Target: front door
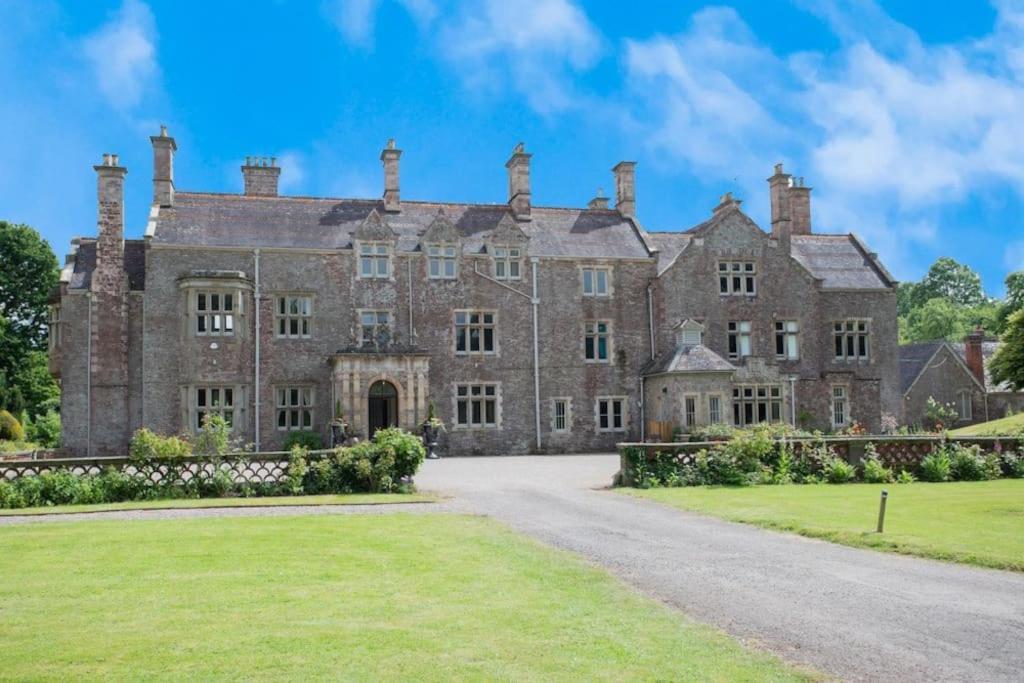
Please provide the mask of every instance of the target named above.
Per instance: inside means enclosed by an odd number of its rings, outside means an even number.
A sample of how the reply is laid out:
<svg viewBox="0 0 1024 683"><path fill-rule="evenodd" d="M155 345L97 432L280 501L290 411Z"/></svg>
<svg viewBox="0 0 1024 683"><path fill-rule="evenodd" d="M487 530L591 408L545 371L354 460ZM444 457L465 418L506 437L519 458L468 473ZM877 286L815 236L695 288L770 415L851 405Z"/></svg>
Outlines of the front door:
<svg viewBox="0 0 1024 683"><path fill-rule="evenodd" d="M389 382L381 380L376 382L370 387L368 401L368 412L369 438L373 437L377 430L384 428L397 426L398 407L397 403L398 393L394 385Z"/></svg>

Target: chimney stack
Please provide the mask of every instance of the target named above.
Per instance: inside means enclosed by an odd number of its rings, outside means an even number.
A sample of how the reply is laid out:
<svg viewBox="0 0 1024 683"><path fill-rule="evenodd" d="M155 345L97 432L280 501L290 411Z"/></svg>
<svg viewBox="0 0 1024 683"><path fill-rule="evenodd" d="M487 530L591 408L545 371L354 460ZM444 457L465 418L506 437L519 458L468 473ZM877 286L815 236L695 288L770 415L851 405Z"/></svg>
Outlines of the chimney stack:
<svg viewBox="0 0 1024 683"><path fill-rule="evenodd" d="M974 331L967 335L965 339L965 360L968 367L984 388L986 383L985 379L984 360L983 351L984 331L981 326L977 326Z"/></svg>
<svg viewBox="0 0 1024 683"><path fill-rule="evenodd" d="M93 167L97 174L98 190L98 229L97 252L97 271L119 273L123 268L124 238L124 179L128 169L119 165L118 155L105 153L101 164Z"/></svg>
<svg viewBox="0 0 1024 683"><path fill-rule="evenodd" d="M588 209L593 210L607 210L609 206L609 200L604 194L603 188L598 188L596 196L588 202Z"/></svg>
<svg viewBox="0 0 1024 683"><path fill-rule="evenodd" d="M770 188L771 222L771 234L787 254L791 251L791 242L792 226L789 195L791 176L783 171L783 163L776 163L774 169L774 174L768 180Z"/></svg>
<svg viewBox="0 0 1024 683"><path fill-rule="evenodd" d="M811 235L811 209L810 198L811 188L804 185L804 177L795 178L789 189L791 230L793 235Z"/></svg>
<svg viewBox="0 0 1024 683"><path fill-rule="evenodd" d="M616 209L625 217L635 217L636 206L635 187L635 172L636 162L628 161L620 161L612 170L615 176L616 196Z"/></svg>
<svg viewBox="0 0 1024 683"><path fill-rule="evenodd" d="M174 138L167 135L167 129L165 125L161 125L159 135L150 137L153 149L154 170L153 175L153 204L162 207L169 207L173 205L174 193L173 170L173 162L176 145Z"/></svg>
<svg viewBox="0 0 1024 683"><path fill-rule="evenodd" d="M741 200L735 199L731 192L726 192L721 196L719 204L712 211L716 214L726 209L733 207L738 207L742 204Z"/></svg>
<svg viewBox="0 0 1024 683"><path fill-rule="evenodd" d="M509 196L508 203L516 220L529 220L531 216L531 198L529 169L531 154L525 153L524 145L521 141L514 149L512 155L506 164L508 174Z"/></svg>
<svg viewBox="0 0 1024 683"><path fill-rule="evenodd" d="M384 170L384 192L383 197L385 212L397 212L401 211L399 177L399 161L402 151L396 148L394 139L389 139L380 157Z"/></svg>
<svg viewBox="0 0 1024 683"><path fill-rule="evenodd" d="M245 165L241 167L244 180L244 195L249 196L256 196L273 197L278 196L278 182L281 170L276 164L276 157L246 157Z"/></svg>

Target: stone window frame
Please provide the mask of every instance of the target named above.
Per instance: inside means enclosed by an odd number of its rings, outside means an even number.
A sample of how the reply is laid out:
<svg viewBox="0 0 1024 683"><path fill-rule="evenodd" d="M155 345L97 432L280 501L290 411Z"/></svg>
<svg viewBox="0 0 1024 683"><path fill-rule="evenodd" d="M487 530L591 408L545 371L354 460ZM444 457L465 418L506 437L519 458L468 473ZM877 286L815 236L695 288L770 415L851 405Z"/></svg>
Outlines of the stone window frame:
<svg viewBox="0 0 1024 683"><path fill-rule="evenodd" d="M371 346L377 343L377 334L371 339L367 339L364 334L366 326L363 321L364 314L373 314L378 318L374 325L375 331L382 327L386 327L389 333L389 338L393 337L393 333L395 328L395 317L393 309L356 309L357 321L357 332L356 345L359 347ZM383 324L378 320L381 314L387 314L387 321Z"/></svg>
<svg viewBox="0 0 1024 683"><path fill-rule="evenodd" d="M614 322L609 319L589 319L582 322L582 333L581 337L582 345L582 356L585 363L590 364L610 364L614 355ZM597 342L602 336L606 338L606 358L600 358L598 352L599 346ZM587 358L587 337L593 337L595 341L594 346L594 358ZM598 330L598 325L604 325L606 330L602 333Z"/></svg>
<svg viewBox="0 0 1024 683"><path fill-rule="evenodd" d="M717 262L716 271L719 282L719 296L736 296L753 297L757 296L758 287L757 280L758 270L756 260L721 259Z"/></svg>
<svg viewBox="0 0 1024 683"><path fill-rule="evenodd" d="M727 357L731 360L741 360L753 356L753 325L751 321L747 320L732 320L727 322ZM746 336L747 344L747 352L743 354L742 343L742 339ZM735 351L734 348L734 336L735 338ZM742 329L745 324L746 330Z"/></svg>
<svg viewBox="0 0 1024 683"><path fill-rule="evenodd" d="M427 260L427 276L429 280L457 280L459 273L459 244L451 242L435 242L424 245L424 250ZM445 267L450 263L452 271L450 275L445 273ZM432 273L435 262L438 267L438 275ZM437 253L431 252L437 249Z"/></svg>
<svg viewBox="0 0 1024 683"><path fill-rule="evenodd" d="M778 361L799 361L801 356L800 321L795 318L782 318L774 320L774 334L775 356ZM783 348L782 353L778 352L781 340Z"/></svg>
<svg viewBox="0 0 1024 683"><path fill-rule="evenodd" d="M555 434L567 434L572 432L572 397L566 396L550 397L550 431ZM563 426L559 429L558 425L558 404L564 404L564 411L562 417Z"/></svg>
<svg viewBox="0 0 1024 683"><path fill-rule="evenodd" d="M724 417L725 415L725 400L723 394L716 392L707 394L707 412L708 424L723 424L725 421ZM712 400L718 400L717 418L715 417L712 409Z"/></svg>
<svg viewBox="0 0 1024 683"><path fill-rule="evenodd" d="M689 428L698 426L701 422L702 417L700 398L699 394L693 393L685 393L680 397L681 405L681 409L680 413L682 417L683 426ZM692 419L687 411L687 401L692 401L693 407Z"/></svg>
<svg viewBox="0 0 1024 683"><path fill-rule="evenodd" d="M454 309L452 313L452 324L453 336L452 347L454 355L458 357L480 356L495 357L500 356L499 327L499 311L495 309ZM470 334L473 329L478 329L480 333L480 350L474 352L468 348L469 342L471 338ZM467 349L462 351L458 349L460 334L460 327L467 328ZM491 329L492 348L490 351L484 350L485 331ZM467 322L460 325L458 321L460 315L467 316ZM478 316L481 322L472 323L468 320L474 315ZM483 322L484 316L490 316L492 321L488 324Z"/></svg>
<svg viewBox="0 0 1024 683"><path fill-rule="evenodd" d="M202 427L202 417L208 414L218 414L224 417L228 423L232 433L239 432L240 416L244 415L244 400L241 389L238 385L228 383L202 382L187 387L187 422L186 431L195 435ZM219 405L212 405L214 392L217 392ZM230 391L230 406L225 402Z"/></svg>
<svg viewBox="0 0 1024 683"><path fill-rule="evenodd" d="M274 386L274 425L276 431L281 432L316 431L316 386L308 383L303 384L290 383ZM282 416L285 423L282 427Z"/></svg>
<svg viewBox="0 0 1024 683"><path fill-rule="evenodd" d="M594 419L595 431L598 433L618 433L627 431L627 415L628 397L623 395L607 395L605 396L596 396L594 402ZM601 415L602 403L607 403L607 427L601 427ZM613 406L618 402L619 412L618 410L619 424L616 428L614 424L615 413Z"/></svg>
<svg viewBox="0 0 1024 683"><path fill-rule="evenodd" d="M501 382L490 382L468 381L466 382L454 382L452 386L452 402L453 414L452 428L461 431L490 430L500 430L502 426L502 393ZM473 405L476 401L480 403L481 422L473 422ZM493 403L494 422L486 422L487 403ZM466 405L467 422L460 422L459 406L463 401ZM473 391L479 389L479 394Z"/></svg>
<svg viewBox="0 0 1024 683"><path fill-rule="evenodd" d="M956 407L959 421L969 421L973 420L973 394L972 390L962 389L956 392Z"/></svg>
<svg viewBox="0 0 1024 683"><path fill-rule="evenodd" d="M189 309L189 324L192 337L237 339L239 326L238 321L243 315L244 300L241 289L211 286L191 288L188 293ZM217 297L218 308L212 308L213 297ZM221 328L216 332L212 328L216 322ZM231 301L231 309L226 306L226 301ZM201 325L208 329L202 331L198 330ZM230 331L226 328L230 319ZM223 316L223 323L219 320ZM202 302L203 308L199 308Z"/></svg>
<svg viewBox="0 0 1024 683"><path fill-rule="evenodd" d="M594 264L582 264L579 266L580 288L580 292L583 297L605 299L613 297L614 293L613 276L614 267L610 265ZM599 281L598 274L604 274L605 290L603 293L598 291L597 285ZM590 273L591 291L587 292L587 278Z"/></svg>
<svg viewBox="0 0 1024 683"><path fill-rule="evenodd" d="M253 293L253 283L240 271L195 271L178 279L178 289L185 295L180 307L183 339L204 340L215 342L233 343L249 337L248 321L248 303ZM233 334L212 334L198 331L198 295L211 293L231 295L233 302Z"/></svg>
<svg viewBox="0 0 1024 683"><path fill-rule="evenodd" d="M497 244L490 247L493 272L493 279L507 281L521 281L523 276L523 268L524 250L522 246L511 244ZM513 276L512 270L516 270Z"/></svg>
<svg viewBox="0 0 1024 683"><path fill-rule="evenodd" d="M62 341L61 305L59 303L49 305L47 337L48 345L48 349L52 350L60 348Z"/></svg>
<svg viewBox="0 0 1024 683"><path fill-rule="evenodd" d="M314 332L315 293L297 291L295 292L278 292L274 294L274 335L276 339L312 339ZM292 299L307 299L309 307L308 313L293 313L287 310ZM298 323L298 333L293 335L289 329L293 321ZM281 302L285 302L286 311L281 313ZM281 322L285 323L285 333L281 332ZM305 323L306 333L302 332L303 323Z"/></svg>
<svg viewBox="0 0 1024 683"><path fill-rule="evenodd" d="M733 412L733 426L742 427L767 423L782 423L784 419L784 395L780 384L741 383L733 385L733 396L732 400ZM760 408L763 404L765 408L766 419L760 419ZM751 420L747 419L745 408L751 406ZM778 416L774 415L777 409ZM761 390L765 392L762 396Z"/></svg>
<svg viewBox="0 0 1024 683"><path fill-rule="evenodd" d="M840 363L871 363L873 356L871 348L872 342L872 318L865 318L853 317L833 320L832 325L832 354L833 362ZM849 352L851 340L854 344L854 352L851 356ZM836 342L841 344L840 349L842 353L837 353ZM850 329L850 325L854 325L854 329ZM863 346L863 353L860 352Z"/></svg>
<svg viewBox="0 0 1024 683"><path fill-rule="evenodd" d="M367 280L394 280L394 246L393 242L386 240L358 240L353 247L357 257L357 265L356 274L358 279ZM364 274L364 259L370 259L370 274ZM380 263L384 263L386 272L380 273ZM370 253L363 253L366 248L370 249Z"/></svg>
<svg viewBox="0 0 1024 683"><path fill-rule="evenodd" d="M853 423L851 412L850 388L848 384L840 383L830 385L829 392L830 400L829 404L830 408L830 423L833 430L837 430L845 428ZM842 414L842 420L837 420L837 408L841 408Z"/></svg>

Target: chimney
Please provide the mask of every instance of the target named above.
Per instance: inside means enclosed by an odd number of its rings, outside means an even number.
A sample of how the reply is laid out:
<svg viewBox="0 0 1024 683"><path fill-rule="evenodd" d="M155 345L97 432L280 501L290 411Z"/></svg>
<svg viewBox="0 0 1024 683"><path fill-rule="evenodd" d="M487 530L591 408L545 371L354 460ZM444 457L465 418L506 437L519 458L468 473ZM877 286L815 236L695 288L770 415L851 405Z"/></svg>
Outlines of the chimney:
<svg viewBox="0 0 1024 683"><path fill-rule="evenodd" d="M719 204L712 211L716 214L726 209L733 207L739 207L742 202L734 198L731 192L727 192L721 196Z"/></svg>
<svg viewBox="0 0 1024 683"><path fill-rule="evenodd" d="M771 220L771 234L788 254L791 250L791 243L790 239L792 231L791 208L789 198L791 176L783 172L783 163L776 163L774 169L774 174L768 179L770 190Z"/></svg>
<svg viewBox="0 0 1024 683"><path fill-rule="evenodd" d="M588 202L588 209L593 210L607 210L609 205L609 200L604 194L603 188L598 188L596 196Z"/></svg>
<svg viewBox="0 0 1024 683"><path fill-rule="evenodd" d="M150 137L153 149L154 170L153 175L153 204L162 207L169 207L173 205L174 193L173 170L173 162L176 145L174 138L167 135L167 129L165 125L161 125L159 135Z"/></svg>
<svg viewBox="0 0 1024 683"><path fill-rule="evenodd" d="M384 192L383 197L385 212L397 212L401 210L399 182L399 160L402 152L396 148L394 139L389 139L385 148L382 152L380 158L384 168Z"/></svg>
<svg viewBox="0 0 1024 683"><path fill-rule="evenodd" d="M628 161L621 161L612 170L615 175L616 197L616 209L625 217L634 217L636 208L635 187L635 172L636 162Z"/></svg>
<svg viewBox="0 0 1024 683"><path fill-rule="evenodd" d="M506 164L508 173L509 195L509 205L515 218L519 220L529 220L531 216L531 197L529 171L529 166L531 155L524 151L524 144L520 142L515 148L512 155Z"/></svg>
<svg viewBox="0 0 1024 683"><path fill-rule="evenodd" d="M981 326L977 326L974 331L967 335L965 339L965 360L968 367L984 388L985 385L985 376L983 351L984 331Z"/></svg>
<svg viewBox="0 0 1024 683"><path fill-rule="evenodd" d="M97 174L98 188L98 212L97 271L109 273L116 276L123 268L124 238L124 178L128 170L119 165L118 154L103 154L102 164L93 167ZM98 283L94 277L94 285Z"/></svg>
<svg viewBox="0 0 1024 683"><path fill-rule="evenodd" d="M811 188L805 186L803 177L799 177L789 188L791 231L793 235L811 235L811 209L810 198Z"/></svg>
<svg viewBox="0 0 1024 683"><path fill-rule="evenodd" d="M276 157L246 157L246 162L241 168L244 180L244 195L249 196L256 196L273 197L278 196L278 181L281 169L276 165Z"/></svg>

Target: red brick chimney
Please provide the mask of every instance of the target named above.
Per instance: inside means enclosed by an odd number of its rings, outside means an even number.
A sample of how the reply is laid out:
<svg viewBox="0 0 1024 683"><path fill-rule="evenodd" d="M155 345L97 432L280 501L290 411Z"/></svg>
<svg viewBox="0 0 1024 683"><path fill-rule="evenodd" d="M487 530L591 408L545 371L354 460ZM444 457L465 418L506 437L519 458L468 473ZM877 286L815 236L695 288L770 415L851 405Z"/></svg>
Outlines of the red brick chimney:
<svg viewBox="0 0 1024 683"><path fill-rule="evenodd" d="M984 358L982 349L984 338L984 331L980 325L976 329L965 337L965 349L966 363L968 367L982 385L985 386Z"/></svg>

